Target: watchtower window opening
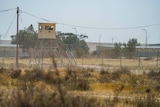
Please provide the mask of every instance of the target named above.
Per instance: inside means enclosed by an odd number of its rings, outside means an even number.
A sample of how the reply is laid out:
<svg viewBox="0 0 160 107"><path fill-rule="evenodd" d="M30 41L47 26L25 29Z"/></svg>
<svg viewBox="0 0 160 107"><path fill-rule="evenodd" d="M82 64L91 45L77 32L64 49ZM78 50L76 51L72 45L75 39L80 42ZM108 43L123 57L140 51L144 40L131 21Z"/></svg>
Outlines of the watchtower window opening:
<svg viewBox="0 0 160 107"><path fill-rule="evenodd" d="M39 26L39 30L42 30L42 26L40 24Z"/></svg>
<svg viewBox="0 0 160 107"><path fill-rule="evenodd" d="M54 26L45 26L45 30L54 30Z"/></svg>

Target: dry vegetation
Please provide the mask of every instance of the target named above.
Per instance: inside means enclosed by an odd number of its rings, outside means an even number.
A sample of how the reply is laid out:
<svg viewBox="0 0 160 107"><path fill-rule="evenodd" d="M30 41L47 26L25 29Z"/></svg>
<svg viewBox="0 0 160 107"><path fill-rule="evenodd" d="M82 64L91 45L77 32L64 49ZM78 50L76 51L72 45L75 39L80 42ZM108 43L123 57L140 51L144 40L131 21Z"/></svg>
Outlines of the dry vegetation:
<svg viewBox="0 0 160 107"><path fill-rule="evenodd" d="M150 70L157 68L157 58L153 58L149 60L141 60L139 63L139 59L121 59L121 62L120 61L120 59L113 59L107 58L103 58L103 66L106 68L110 67L117 68L115 67L120 67L120 63L121 63L122 66L126 66L131 69L136 69L140 67L141 67L140 69L144 68L145 69L152 69ZM83 58L83 65L92 66L95 68L96 67L101 67L102 63L102 58ZM15 60L17 59L13 58L3 57L5 58L0 58L0 66L3 67L11 68L15 68ZM19 64L21 68L28 68L30 67L29 62L31 61L31 65L32 63L33 65L37 63L33 57L30 61L30 59L28 58L23 58L19 59ZM49 58L44 58L43 61L44 64L52 64L52 60ZM80 59L76 59L77 63L77 65L82 65L82 58L78 58ZM69 63L68 59L63 58L65 59L63 59L63 63L62 65L67 65ZM61 65L61 62L60 60L57 60L57 64ZM160 62L158 62L159 67L160 66Z"/></svg>
<svg viewBox="0 0 160 107"><path fill-rule="evenodd" d="M58 68L54 58L51 59L53 67L49 69L42 69L37 67L35 68L25 69L28 67L22 64L22 67L18 69L14 69L10 67L1 66L0 71L0 86L1 84L0 93L0 107L76 107L134 107L160 107L160 69L152 69L149 73L145 73L137 74L130 71L130 67L121 67L112 70L108 69L103 69L99 71L92 68L83 68L76 66L68 66L64 68Z"/></svg>

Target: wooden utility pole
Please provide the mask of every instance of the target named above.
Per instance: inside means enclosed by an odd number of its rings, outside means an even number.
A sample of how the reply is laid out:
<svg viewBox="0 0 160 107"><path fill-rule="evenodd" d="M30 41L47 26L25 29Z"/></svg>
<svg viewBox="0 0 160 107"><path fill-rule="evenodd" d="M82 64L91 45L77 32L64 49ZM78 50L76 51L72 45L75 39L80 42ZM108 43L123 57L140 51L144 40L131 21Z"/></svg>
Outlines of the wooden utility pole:
<svg viewBox="0 0 160 107"><path fill-rule="evenodd" d="M157 68L159 65L159 50L158 48L157 57Z"/></svg>
<svg viewBox="0 0 160 107"><path fill-rule="evenodd" d="M17 29L16 42L16 65L18 68L18 64L19 50L19 38L18 34L19 26L19 7L17 7Z"/></svg>

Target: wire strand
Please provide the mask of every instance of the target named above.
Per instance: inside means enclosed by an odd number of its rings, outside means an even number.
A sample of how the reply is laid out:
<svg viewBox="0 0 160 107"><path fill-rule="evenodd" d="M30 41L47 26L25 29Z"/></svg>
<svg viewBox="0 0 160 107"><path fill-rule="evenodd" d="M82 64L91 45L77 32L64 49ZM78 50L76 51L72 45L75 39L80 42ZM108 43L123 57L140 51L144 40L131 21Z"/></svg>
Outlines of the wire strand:
<svg viewBox="0 0 160 107"><path fill-rule="evenodd" d="M14 17L11 22L8 28L6 33L5 34L3 38L5 38L9 31L15 19L16 15L15 13Z"/></svg>
<svg viewBox="0 0 160 107"><path fill-rule="evenodd" d="M7 12L13 10L17 9L16 8L12 8L12 9L0 10L0 12Z"/></svg>
<svg viewBox="0 0 160 107"><path fill-rule="evenodd" d="M19 10L26 14L39 19L49 22L53 22L53 21L43 18L37 16L30 13L26 12L22 10Z"/></svg>
<svg viewBox="0 0 160 107"><path fill-rule="evenodd" d="M144 28L156 26L160 26L160 23L151 24L147 25L136 26L130 27L119 27L115 28L117 27L113 28L106 28L96 27L82 26L75 25L62 23L57 22L55 23L60 25L74 27L72 26L79 28L88 29L103 30L124 30L135 29ZM43 18L37 16L27 12L23 11L24 13L31 16L48 22L53 22L53 21Z"/></svg>
<svg viewBox="0 0 160 107"><path fill-rule="evenodd" d="M23 26L23 28L25 28L24 25L21 14L19 14L21 22Z"/></svg>
<svg viewBox="0 0 160 107"><path fill-rule="evenodd" d="M148 27L159 26L160 24L160 23L153 24L140 26L130 27L126 27L112 28L104 28L96 27L92 27L80 26L67 24L61 23L56 23L58 24L66 26L73 26L79 28L87 29L91 29L104 30L122 30L135 29L144 28Z"/></svg>

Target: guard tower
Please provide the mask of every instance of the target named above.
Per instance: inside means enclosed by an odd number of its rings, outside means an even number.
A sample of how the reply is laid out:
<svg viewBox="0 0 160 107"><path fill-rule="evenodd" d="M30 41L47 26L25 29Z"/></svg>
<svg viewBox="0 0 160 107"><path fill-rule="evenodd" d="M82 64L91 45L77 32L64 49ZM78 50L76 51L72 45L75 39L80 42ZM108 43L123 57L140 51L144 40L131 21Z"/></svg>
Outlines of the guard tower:
<svg viewBox="0 0 160 107"><path fill-rule="evenodd" d="M43 68L43 64L46 64L43 61L45 56L46 57L53 57L53 56L57 58L58 59L60 58L60 54L56 39L56 24L54 23L38 23L38 39L36 43L36 45L33 51L32 49L32 52L34 52L32 55L29 63L31 64L31 59L34 58L35 58L36 64L41 64Z"/></svg>
<svg viewBox="0 0 160 107"><path fill-rule="evenodd" d="M56 24L54 23L38 23L38 29L39 27L38 32L38 39L43 39L41 40L46 39L50 39L55 40L56 38L55 29L56 31Z"/></svg>

